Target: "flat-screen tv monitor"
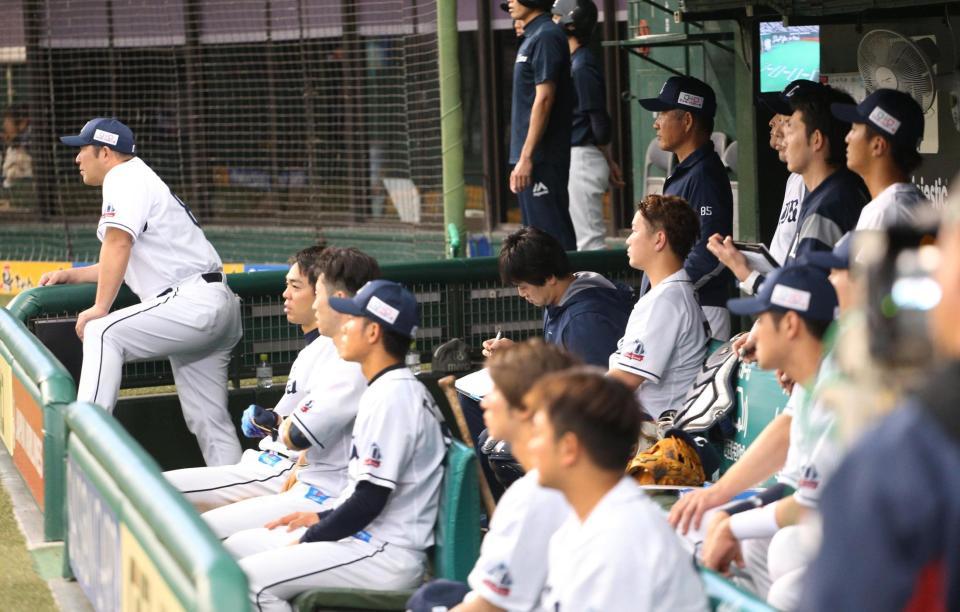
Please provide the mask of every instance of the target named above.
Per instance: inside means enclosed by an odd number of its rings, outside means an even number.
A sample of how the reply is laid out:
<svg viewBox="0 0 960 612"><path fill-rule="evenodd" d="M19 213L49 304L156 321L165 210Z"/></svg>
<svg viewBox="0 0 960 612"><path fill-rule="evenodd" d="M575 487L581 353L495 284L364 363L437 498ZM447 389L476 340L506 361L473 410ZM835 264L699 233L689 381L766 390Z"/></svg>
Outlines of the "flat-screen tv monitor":
<svg viewBox="0 0 960 612"><path fill-rule="evenodd" d="M820 35L819 26L784 26L779 22L760 22L760 89L764 92L780 91L791 81L798 79L818 80L820 69Z"/></svg>

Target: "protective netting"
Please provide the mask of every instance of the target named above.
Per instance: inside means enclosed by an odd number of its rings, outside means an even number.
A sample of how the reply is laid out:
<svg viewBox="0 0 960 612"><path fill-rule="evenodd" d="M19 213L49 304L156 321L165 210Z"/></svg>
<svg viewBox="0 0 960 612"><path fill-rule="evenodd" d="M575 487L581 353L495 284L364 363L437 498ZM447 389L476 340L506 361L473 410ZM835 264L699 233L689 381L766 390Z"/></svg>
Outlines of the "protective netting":
<svg viewBox="0 0 960 612"><path fill-rule="evenodd" d="M32 177L18 177L0 193L0 259L51 259L81 261L97 258L90 227L100 215L99 190L82 185L73 162L75 151L59 144L57 135L76 133L93 116L117 116L134 130L140 155L189 204L206 229L220 238L219 248L237 252L231 261L281 261L304 240L352 229L384 236L408 246L386 248L388 255L442 254L442 224L439 90L435 0L27 0L2 3L4 25L0 26L0 62L7 67L3 93L18 115L15 143L32 158ZM293 240L275 239L288 231Z"/></svg>

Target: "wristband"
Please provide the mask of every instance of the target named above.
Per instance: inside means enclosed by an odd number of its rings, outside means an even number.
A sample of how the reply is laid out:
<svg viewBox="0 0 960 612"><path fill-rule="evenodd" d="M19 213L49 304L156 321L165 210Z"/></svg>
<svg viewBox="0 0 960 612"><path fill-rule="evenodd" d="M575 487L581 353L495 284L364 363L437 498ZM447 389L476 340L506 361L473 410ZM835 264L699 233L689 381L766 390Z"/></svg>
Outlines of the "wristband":
<svg viewBox="0 0 960 612"><path fill-rule="evenodd" d="M732 534L738 540L765 538L773 536L779 529L776 519L776 504L771 504L766 506L737 514L731 517L729 526Z"/></svg>

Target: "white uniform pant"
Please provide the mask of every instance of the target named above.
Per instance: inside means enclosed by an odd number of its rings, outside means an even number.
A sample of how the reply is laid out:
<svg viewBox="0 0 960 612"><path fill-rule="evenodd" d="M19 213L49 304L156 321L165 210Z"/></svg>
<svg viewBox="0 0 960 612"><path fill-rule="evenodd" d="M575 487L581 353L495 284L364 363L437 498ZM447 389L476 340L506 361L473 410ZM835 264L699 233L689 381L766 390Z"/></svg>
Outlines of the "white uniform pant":
<svg viewBox="0 0 960 612"><path fill-rule="evenodd" d="M290 513L302 511L316 513L333 508L332 503L339 492L329 492L299 481L290 490L280 493L251 498L208 511L201 515L218 538L224 539L242 531L262 527L267 523Z"/></svg>
<svg viewBox="0 0 960 612"><path fill-rule="evenodd" d="M278 454L259 450L245 450L239 463L220 466L189 468L168 471L163 474L169 482L186 497L189 502L201 513L250 498L280 493L295 462Z"/></svg>
<svg viewBox="0 0 960 612"><path fill-rule="evenodd" d="M578 251L605 249L606 226L603 217L603 197L609 186L609 166L601 151L594 145L572 147L568 182L569 208L570 215L575 231Z"/></svg>
<svg viewBox="0 0 960 612"><path fill-rule="evenodd" d="M702 309L711 329L710 334L712 338L725 342L731 337L731 326L729 310L723 307L711 306L703 306Z"/></svg>
<svg viewBox="0 0 960 612"><path fill-rule="evenodd" d="M78 389L78 401L95 403L113 412L121 382L122 364L133 360L169 357L184 417L189 430L196 436L207 465L223 465L239 462L241 448L227 410L227 377L231 351L242 335L239 301L227 285L221 282L207 283L198 276L184 283L168 294L114 312L86 324L83 345L83 364Z"/></svg>
<svg viewBox="0 0 960 612"><path fill-rule="evenodd" d="M753 592L764 601L770 588L770 580L767 556L771 538L759 538L757 539L748 539L741 542L741 552L745 565L741 576L734 576L734 583Z"/></svg>
<svg viewBox="0 0 960 612"><path fill-rule="evenodd" d="M803 581L806 569L814 559L816 546L811 546L811 539L816 539L816 535L809 531L814 528L806 524L783 527L772 538L768 552L768 565L771 584L767 597L767 602L778 610L791 611L798 608L802 594Z"/></svg>
<svg viewBox="0 0 960 612"><path fill-rule="evenodd" d="M426 554L422 551L408 549L373 540L368 542L352 537L335 542L324 542L290 545L304 535L305 527L287 533L285 526L274 530L256 529L241 532L226 540L223 545L236 558L249 579L251 602L254 610L265 612L288 612L293 609L289 602L301 593L314 588L335 588L385 590L413 590L422 584L427 564Z"/></svg>

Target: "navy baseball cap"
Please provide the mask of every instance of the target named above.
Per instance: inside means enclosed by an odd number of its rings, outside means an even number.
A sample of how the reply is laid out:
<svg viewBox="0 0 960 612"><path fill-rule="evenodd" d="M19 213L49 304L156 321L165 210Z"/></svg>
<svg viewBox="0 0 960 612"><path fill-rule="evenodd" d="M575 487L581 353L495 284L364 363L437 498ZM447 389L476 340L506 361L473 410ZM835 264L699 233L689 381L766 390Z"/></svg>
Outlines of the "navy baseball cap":
<svg viewBox="0 0 960 612"><path fill-rule="evenodd" d="M726 304L732 313L739 315L756 315L772 310L792 310L805 318L822 321L831 321L835 318L838 306L837 295L824 270L810 265L795 264L775 270L765 279L757 296L729 300Z"/></svg>
<svg viewBox="0 0 960 612"><path fill-rule="evenodd" d="M709 117L714 117L716 110L716 98L714 90L707 84L700 80L689 76L672 76L664 83L658 96L654 98L640 99L639 103L645 109L656 112L678 109Z"/></svg>
<svg viewBox="0 0 960 612"><path fill-rule="evenodd" d="M399 334L412 339L419 324L419 309L414 295L398 283L382 279L367 282L353 298L329 298L329 306L340 313L368 318Z"/></svg>
<svg viewBox="0 0 960 612"><path fill-rule="evenodd" d="M832 104L831 109L833 116L844 122L867 124L879 134L893 143L914 148L918 147L924 131L924 117L922 108L909 94L893 89L878 89L865 98L859 105L845 104Z"/></svg>
<svg viewBox="0 0 960 612"><path fill-rule="evenodd" d="M822 90L824 86L821 83L805 79L798 79L791 82L780 92L773 92L761 93L757 98L758 103L766 107L774 113L784 115L790 115L794 112L791 106L791 98L798 94L804 94L816 92Z"/></svg>
<svg viewBox="0 0 960 612"><path fill-rule="evenodd" d="M93 145L106 146L119 152L134 155L136 148L133 132L124 124L115 118L94 118L87 122L77 136L64 136L60 138L61 142L71 147L81 147L87 145Z"/></svg>
<svg viewBox="0 0 960 612"><path fill-rule="evenodd" d="M854 240L854 232L847 232L835 245L832 251L816 251L808 254L802 258L802 262L811 265L827 270L834 269L849 269L850 265L851 247Z"/></svg>

